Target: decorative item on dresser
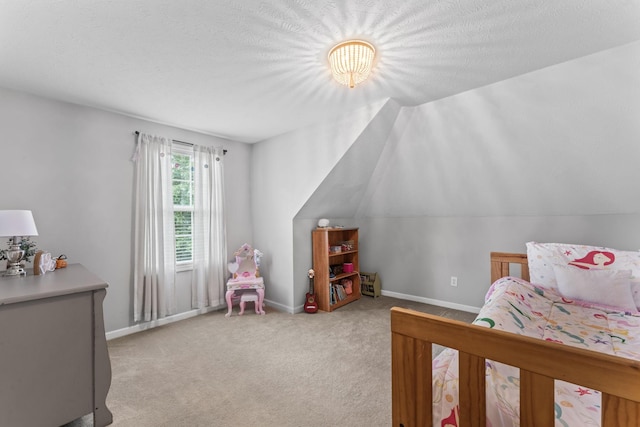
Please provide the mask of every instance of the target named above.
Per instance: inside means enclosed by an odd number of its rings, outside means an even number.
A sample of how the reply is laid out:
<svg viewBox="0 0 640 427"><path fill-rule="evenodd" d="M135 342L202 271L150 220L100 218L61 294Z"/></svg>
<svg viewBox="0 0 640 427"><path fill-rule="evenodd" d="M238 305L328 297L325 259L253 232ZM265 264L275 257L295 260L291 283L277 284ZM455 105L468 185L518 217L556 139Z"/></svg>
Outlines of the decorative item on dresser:
<svg viewBox="0 0 640 427"><path fill-rule="evenodd" d="M10 249L2 251L2 259L7 258L7 269L5 273L6 276L13 276L26 275L26 271L21 267L21 262L25 257L25 251L22 247L23 237L28 236L37 236L38 234L33 217L32 212L28 210L0 210L0 236L7 237L11 237Z"/></svg>
<svg viewBox="0 0 640 427"><path fill-rule="evenodd" d="M111 424L113 417L106 405L106 399L111 382L111 368L106 341L103 314L103 302L108 284L79 264L71 264L66 269L50 274L11 278L0 278L0 363L0 426L22 427L63 425L93 412L93 426L101 427Z"/></svg>
<svg viewBox="0 0 640 427"><path fill-rule="evenodd" d="M67 267L68 263L66 254L62 254L56 258L56 269L64 268Z"/></svg>
<svg viewBox="0 0 640 427"><path fill-rule="evenodd" d="M314 288L319 309L323 311L332 311L361 297L360 288L358 245L358 228L345 228L341 227L325 228L319 228L312 230L313 252Z"/></svg>
<svg viewBox="0 0 640 427"><path fill-rule="evenodd" d="M44 275L48 271L54 271L56 268L56 260L52 258L50 253L46 253L41 250L36 252L33 263L33 271L34 275Z"/></svg>

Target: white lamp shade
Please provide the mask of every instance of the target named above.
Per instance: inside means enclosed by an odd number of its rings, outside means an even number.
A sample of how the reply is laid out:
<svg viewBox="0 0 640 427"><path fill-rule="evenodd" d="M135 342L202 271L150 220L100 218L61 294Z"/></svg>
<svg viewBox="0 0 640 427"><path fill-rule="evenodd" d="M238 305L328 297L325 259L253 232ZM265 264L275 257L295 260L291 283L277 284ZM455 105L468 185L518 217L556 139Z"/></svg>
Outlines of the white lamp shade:
<svg viewBox="0 0 640 427"><path fill-rule="evenodd" d="M0 210L0 236L6 237L23 236L34 236L38 235L37 229L33 217L31 210Z"/></svg>

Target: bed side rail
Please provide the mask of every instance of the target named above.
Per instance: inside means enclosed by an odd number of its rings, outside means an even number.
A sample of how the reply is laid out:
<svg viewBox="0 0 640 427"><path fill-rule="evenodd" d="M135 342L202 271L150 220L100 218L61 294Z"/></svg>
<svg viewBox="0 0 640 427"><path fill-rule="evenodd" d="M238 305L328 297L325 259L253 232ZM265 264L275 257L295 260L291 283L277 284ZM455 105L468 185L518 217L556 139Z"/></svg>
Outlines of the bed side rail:
<svg viewBox="0 0 640 427"><path fill-rule="evenodd" d="M640 362L492 329L405 309L394 307L391 311L392 355L392 418L394 427L432 426L432 406L425 403L432 402L431 375L431 344L434 343L459 350L460 391L459 426L484 426L486 421L485 404L485 358L520 368L521 426L554 426L554 378L602 391L602 427L621 427L640 426Z"/></svg>

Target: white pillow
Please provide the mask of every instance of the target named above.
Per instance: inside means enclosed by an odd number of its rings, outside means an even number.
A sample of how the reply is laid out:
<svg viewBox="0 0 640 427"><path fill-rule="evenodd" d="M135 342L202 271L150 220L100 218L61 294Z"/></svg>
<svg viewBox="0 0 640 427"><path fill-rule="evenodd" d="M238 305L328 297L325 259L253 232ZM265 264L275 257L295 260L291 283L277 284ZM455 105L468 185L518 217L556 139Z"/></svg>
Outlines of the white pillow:
<svg viewBox="0 0 640 427"><path fill-rule="evenodd" d="M555 265L575 265L589 270L596 269L631 270L631 276L630 280L634 303L640 311L640 251L624 251L610 248L573 244L528 242L526 246L531 282L552 289L557 289L557 283L553 267Z"/></svg>
<svg viewBox="0 0 640 427"><path fill-rule="evenodd" d="M631 276L631 270L589 270L563 265L554 265L553 269L557 280L558 289L563 296L569 299L573 299L617 308L629 312L637 312L632 295L629 280Z"/></svg>

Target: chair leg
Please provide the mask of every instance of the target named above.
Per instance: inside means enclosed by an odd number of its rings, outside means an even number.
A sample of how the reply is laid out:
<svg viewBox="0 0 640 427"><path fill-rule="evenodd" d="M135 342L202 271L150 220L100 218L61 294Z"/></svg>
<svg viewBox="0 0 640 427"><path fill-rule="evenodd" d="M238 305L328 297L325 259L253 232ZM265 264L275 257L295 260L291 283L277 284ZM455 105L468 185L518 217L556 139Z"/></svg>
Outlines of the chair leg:
<svg viewBox="0 0 640 427"><path fill-rule="evenodd" d="M264 308L263 310L264 296L264 289L256 289L256 291L258 295L258 301L255 302L256 306L256 313L259 314L264 315L265 313Z"/></svg>
<svg viewBox="0 0 640 427"><path fill-rule="evenodd" d="M239 306L240 304L240 310L239 315L243 315L244 314L245 306L246 302L244 301L240 301Z"/></svg>

